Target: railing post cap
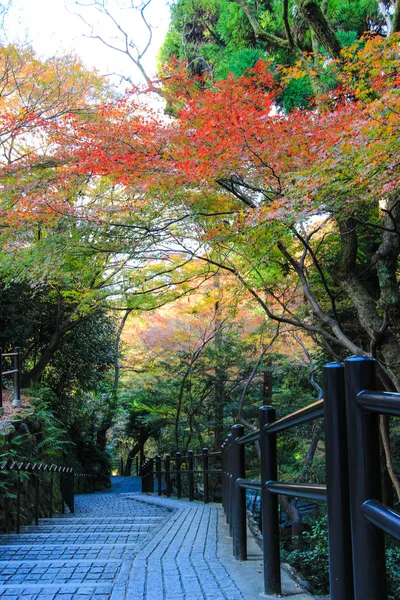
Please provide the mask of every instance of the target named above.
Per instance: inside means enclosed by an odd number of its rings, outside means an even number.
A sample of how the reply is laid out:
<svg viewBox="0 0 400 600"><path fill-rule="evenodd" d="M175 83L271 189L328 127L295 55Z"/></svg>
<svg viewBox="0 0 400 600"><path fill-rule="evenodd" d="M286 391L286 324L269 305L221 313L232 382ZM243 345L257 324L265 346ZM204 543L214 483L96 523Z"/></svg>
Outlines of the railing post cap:
<svg viewBox="0 0 400 600"><path fill-rule="evenodd" d="M371 357L367 356L361 356L353 355L345 360L346 365L348 363L367 362L375 362L375 359Z"/></svg>
<svg viewBox="0 0 400 600"><path fill-rule="evenodd" d="M340 369L344 368L344 363L342 362L330 362L332 363L328 363L323 366L323 369Z"/></svg>
<svg viewBox="0 0 400 600"><path fill-rule="evenodd" d="M270 405L264 405L259 408L259 412L266 412L275 411L275 407L274 407Z"/></svg>
<svg viewBox="0 0 400 600"><path fill-rule="evenodd" d="M208 448L206 447L205 447L202 449L203 453L207 453L208 452Z"/></svg>
<svg viewBox="0 0 400 600"><path fill-rule="evenodd" d="M193 450L188 450L188 454L193 454Z"/></svg>

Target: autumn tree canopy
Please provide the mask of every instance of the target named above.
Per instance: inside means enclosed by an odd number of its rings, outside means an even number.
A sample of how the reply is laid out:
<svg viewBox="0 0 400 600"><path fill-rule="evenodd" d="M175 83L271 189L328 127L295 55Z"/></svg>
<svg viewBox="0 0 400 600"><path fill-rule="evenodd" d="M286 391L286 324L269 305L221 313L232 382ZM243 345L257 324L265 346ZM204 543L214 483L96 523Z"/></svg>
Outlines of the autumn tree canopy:
<svg viewBox="0 0 400 600"><path fill-rule="evenodd" d="M104 296L104 285L115 297L143 295L160 290L189 291L190 283L221 269L230 271L258 302L268 317L305 330L336 357L344 352L377 354L384 384L398 388L397 333L398 296L396 274L398 251L397 237L398 133L398 37L393 34L388 40L378 36L364 40L343 51L338 62L319 60L318 70L329 69L337 84L335 89L319 96L310 108L284 114L275 108L284 81L305 75L304 61L282 70L278 79L270 62L260 61L245 74L216 82L207 76L193 77L181 66L172 67L163 84L163 93L174 104L176 116L168 119L159 111L149 109L135 93L104 102L101 98L87 100L85 109L68 101L68 108L41 105L40 89L31 111L22 112L9 103L3 117L4 135L12 136L12 148L30 147L2 166L4 226L13 228L6 261L38 252L26 271L42 270L47 260L36 260L47 231L62 236L66 226L62 255L55 249L55 260L68 261L73 255L79 280L88 266L88 282L84 287ZM46 144L32 146L26 127L40 133ZM88 290L85 302L89 306L92 296ZM73 262L63 270L70 275Z"/></svg>

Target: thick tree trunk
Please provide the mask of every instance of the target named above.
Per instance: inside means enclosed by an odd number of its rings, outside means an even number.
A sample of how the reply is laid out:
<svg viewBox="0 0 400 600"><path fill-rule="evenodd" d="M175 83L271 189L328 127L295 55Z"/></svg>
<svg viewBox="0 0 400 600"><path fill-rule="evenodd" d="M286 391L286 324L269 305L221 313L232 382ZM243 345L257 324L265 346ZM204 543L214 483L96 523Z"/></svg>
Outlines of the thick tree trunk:
<svg viewBox="0 0 400 600"><path fill-rule="evenodd" d="M300 0L299 7L301 13L307 22L310 28L320 43L326 50L331 58L340 59L341 46L334 32L330 26L319 5L313 0Z"/></svg>
<svg viewBox="0 0 400 600"><path fill-rule="evenodd" d="M54 332L49 343L43 352L39 360L29 373L25 374L22 379L22 387L29 387L30 385L39 381L44 371L52 359L56 351L59 347L63 336L67 330L58 329L58 330Z"/></svg>
<svg viewBox="0 0 400 600"><path fill-rule="evenodd" d="M391 33L395 33L400 32L400 0L396 0L394 14L393 13L392 24L392 29Z"/></svg>
<svg viewBox="0 0 400 600"><path fill-rule="evenodd" d="M114 374L113 391L115 392L118 390L120 374L119 352L122 333L129 315L133 309L129 308L125 312L121 320L120 324L118 328L116 339L116 345L117 355L114 366Z"/></svg>
<svg viewBox="0 0 400 600"><path fill-rule="evenodd" d="M301 516L297 508L287 496L279 495L278 497L279 503L287 516L292 522L292 536L298 536L304 531L304 527Z"/></svg>
<svg viewBox="0 0 400 600"><path fill-rule="evenodd" d="M125 464L124 471L124 476L129 476L131 472L132 462L135 456L140 452L140 465L145 461L143 461L144 455L144 446L146 442L150 436L150 432L140 432L139 440L131 450L128 455L127 460Z"/></svg>

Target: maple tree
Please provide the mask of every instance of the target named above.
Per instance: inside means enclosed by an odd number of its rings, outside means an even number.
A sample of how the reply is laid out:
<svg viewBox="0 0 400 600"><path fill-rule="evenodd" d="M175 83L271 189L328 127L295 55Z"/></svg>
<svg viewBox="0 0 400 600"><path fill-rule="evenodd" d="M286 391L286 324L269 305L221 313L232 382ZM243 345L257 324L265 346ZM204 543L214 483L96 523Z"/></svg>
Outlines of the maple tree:
<svg viewBox="0 0 400 600"><path fill-rule="evenodd" d="M189 298L181 299L154 312L151 318L140 312L130 316L124 334L124 356L122 364L122 394L131 397L131 410L135 414L141 411L144 427L153 421L159 431L162 418L162 438L178 448L186 449L193 443L215 447L220 444L226 423L234 420L240 403L240 414L250 421L254 416L256 399L260 397L262 387L259 380L263 369L248 382L249 374L253 370L257 355L269 348L275 332L257 312L243 304L244 298L230 281L230 277L221 277L220 288L209 282Z"/></svg>
<svg viewBox="0 0 400 600"><path fill-rule="evenodd" d="M274 113L274 101L280 90L267 64L260 61L250 73L211 85L188 78L184 69L167 79L167 92L181 108L176 119L170 123L131 96L105 105L90 120L71 115L54 124L49 138L59 146L54 155L68 167L59 172L55 192L59 203L59 186L74 185L82 177L126 187L127 195L107 197L79 208L87 220L105 227L108 236L112 230L127 233L121 249L144 240L152 261L174 258L178 263L185 256L234 273L271 318L304 328L337 355L340 348L358 353L367 351L365 344L357 345L338 320L335 296L345 294L360 322L356 335L366 335L381 362L380 374L386 384L397 385L397 368L391 358L397 351L397 341L388 322L396 315L395 302L387 298L393 287L391 277L381 281L381 298L371 298L357 274L367 266L354 254L356 243L367 246L373 231L379 251L369 256L375 263L370 275L378 279L389 259L385 250L390 236L397 236L390 225L396 210L397 170L395 156L398 149L397 46L396 35L388 42L377 37L347 51L338 73L340 87L325 96L314 110L296 111L287 116ZM310 315L302 320L291 317L284 291L275 300L280 309L271 309L266 299L276 283L289 286L293 298L293 283L309 301ZM33 191L29 197L45 212L52 191L48 186L45 199ZM347 232L353 231L347 223L356 219L355 242ZM387 212L377 213L384 199ZM64 210L72 211L64 201ZM338 266L333 274L332 263Z"/></svg>
<svg viewBox="0 0 400 600"><path fill-rule="evenodd" d="M176 115L172 120L141 102L141 93L92 104L90 111L70 111L46 122L46 138L52 159L39 183L30 153L2 169L3 199L14 198L3 213L4 222L13 226L12 256L32 251L32 232L44 224L53 231L63 223L67 233L62 240L63 260L76 260L76 282L86 280L87 308L92 298L122 298L121 308L152 307L192 289L221 270L230 272L272 320L306 332L335 358L349 353L376 355L380 378L387 389L399 389L398 334L399 299L396 274L398 255L398 160L399 151L398 34L386 39L375 36L343 51L339 62L321 60L317 68L332 70L338 87L318 97L313 107L284 114L275 108L281 87L270 64L262 61L241 76L215 82L208 77L190 77L183 65L171 64L162 91L172 102ZM280 73L280 79L304 76L304 60ZM56 259L49 259L48 272L62 261L56 251ZM47 262L43 259L33 265L37 273ZM115 265L114 277L105 275ZM15 195L16 184L24 195Z"/></svg>

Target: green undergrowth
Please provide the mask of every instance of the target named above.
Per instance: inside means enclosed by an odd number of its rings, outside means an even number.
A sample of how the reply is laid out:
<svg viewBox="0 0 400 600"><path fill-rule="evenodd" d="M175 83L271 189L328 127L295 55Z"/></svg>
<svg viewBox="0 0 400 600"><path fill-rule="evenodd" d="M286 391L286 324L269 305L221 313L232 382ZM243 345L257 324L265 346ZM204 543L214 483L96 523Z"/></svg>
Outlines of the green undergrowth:
<svg viewBox="0 0 400 600"><path fill-rule="evenodd" d="M0 435L0 461L12 460L18 462L40 463L73 468L75 473L89 474L93 477L79 478L79 486L76 479L75 490L81 493L100 490L109 487L111 464L109 455L97 447L94 440L82 435L76 435L75 439L61 421L56 418L46 402L46 390L35 394L35 398L30 398L28 406L8 421L1 422ZM16 506L17 472L0 471L0 531L12 531L16 524ZM52 513L60 512L62 505L60 489L60 475L56 473L39 472L39 515L45 517ZM20 472L21 492L21 525L30 524L34 518L35 475L31 473ZM53 497L53 504L51 509L51 493Z"/></svg>
<svg viewBox="0 0 400 600"><path fill-rule="evenodd" d="M303 579L307 581L312 585L314 594L329 594L328 532L326 515L325 515L310 519L304 532L298 537L282 543L282 559L296 569ZM400 600L400 545L388 537L386 543L386 562L388 585L388 600Z"/></svg>

